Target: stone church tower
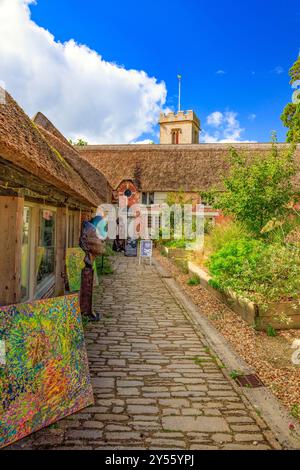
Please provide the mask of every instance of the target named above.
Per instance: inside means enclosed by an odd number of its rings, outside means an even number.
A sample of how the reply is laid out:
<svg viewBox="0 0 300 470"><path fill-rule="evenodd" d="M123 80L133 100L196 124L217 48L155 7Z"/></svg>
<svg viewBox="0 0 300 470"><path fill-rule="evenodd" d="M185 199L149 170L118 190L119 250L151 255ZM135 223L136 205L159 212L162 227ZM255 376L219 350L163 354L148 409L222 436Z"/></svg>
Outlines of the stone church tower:
<svg viewBox="0 0 300 470"><path fill-rule="evenodd" d="M176 113L171 112L167 114L161 113L159 121L160 129L160 144L199 144L200 122L194 111L190 110L185 113L184 111L179 111Z"/></svg>

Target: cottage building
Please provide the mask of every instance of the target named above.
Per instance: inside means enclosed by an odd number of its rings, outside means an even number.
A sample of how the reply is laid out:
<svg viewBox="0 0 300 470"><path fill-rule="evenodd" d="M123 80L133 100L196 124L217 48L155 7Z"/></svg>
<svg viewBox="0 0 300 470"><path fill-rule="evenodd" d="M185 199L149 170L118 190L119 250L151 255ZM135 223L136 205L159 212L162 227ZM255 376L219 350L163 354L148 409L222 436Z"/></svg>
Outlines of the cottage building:
<svg viewBox="0 0 300 470"><path fill-rule="evenodd" d="M0 105L0 305L6 305L23 301L63 294L65 289L65 265L66 247L78 245L81 219L88 216L102 203L110 200L110 188L105 177L87 162L83 162L80 156L56 128L39 112L33 122L22 110L9 94L1 90L5 95L5 102Z"/></svg>
<svg viewBox="0 0 300 470"><path fill-rule="evenodd" d="M185 112L181 111L160 114L159 124L160 128L160 144L142 145L88 145L79 149L81 157L104 175L114 191L115 199L121 196L128 197L129 201L138 202L146 205L161 204L167 201L169 193L184 192L188 200L198 203L202 202L199 193L214 188L222 190L222 180L229 169L228 153L232 144L238 150L250 156L256 154L263 155L271 150L271 143L241 143L227 144L223 143L207 144L199 143L200 121L193 110ZM300 167L300 148L298 144L296 154ZM287 144L278 144L279 148L283 150L287 148ZM297 178L297 184L300 184L300 173Z"/></svg>
<svg viewBox="0 0 300 470"><path fill-rule="evenodd" d="M133 145L90 145L80 148L79 152L83 159L88 162L105 176L114 191L115 198L122 195L128 197L134 194L135 201L148 205L166 203L169 193L185 192L187 197L195 202L201 203L199 193L214 188L222 190L222 180L229 169L228 153L232 144L215 144ZM250 156L256 154L261 155L271 150L271 144L254 143L250 144L235 143L234 147ZM298 145L296 155L300 168L300 146ZM278 144L279 148L283 150L287 148L287 144ZM298 174L297 184L300 184L300 178Z"/></svg>

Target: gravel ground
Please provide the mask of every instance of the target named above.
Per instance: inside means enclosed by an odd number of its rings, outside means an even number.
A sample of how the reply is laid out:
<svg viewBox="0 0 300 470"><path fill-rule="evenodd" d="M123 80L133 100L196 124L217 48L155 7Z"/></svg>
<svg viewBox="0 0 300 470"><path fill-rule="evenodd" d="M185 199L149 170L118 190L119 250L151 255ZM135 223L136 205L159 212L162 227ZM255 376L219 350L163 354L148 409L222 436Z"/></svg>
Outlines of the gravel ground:
<svg viewBox="0 0 300 470"><path fill-rule="evenodd" d="M300 366L292 363L291 357L294 350L290 347L295 339L300 339L300 330L292 330L280 331L276 337L268 337L265 332L256 331L234 312L218 300L204 288L198 285L192 286L186 284L190 276L186 274L171 260L161 255L159 251L155 249L155 255L163 266L181 285L184 290L191 298L201 311L222 334L246 362L254 368L261 379L264 383L290 411L298 405L298 410L300 414Z"/></svg>

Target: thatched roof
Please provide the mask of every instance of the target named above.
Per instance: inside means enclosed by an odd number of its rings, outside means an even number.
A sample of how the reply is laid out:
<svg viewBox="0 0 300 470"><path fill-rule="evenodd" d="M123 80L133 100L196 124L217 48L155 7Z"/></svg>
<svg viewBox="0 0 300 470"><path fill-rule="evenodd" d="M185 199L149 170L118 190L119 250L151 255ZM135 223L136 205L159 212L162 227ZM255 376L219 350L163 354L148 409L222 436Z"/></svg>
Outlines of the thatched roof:
<svg viewBox="0 0 300 470"><path fill-rule="evenodd" d="M62 141L67 145L70 145L69 142L64 136L53 124L43 113L39 112L33 117L33 122L40 127L44 129L57 138Z"/></svg>
<svg viewBox="0 0 300 470"><path fill-rule="evenodd" d="M49 188L49 185L68 197L87 207L95 207L102 202L99 197L91 190L89 186L77 172L60 153L48 144L37 127L18 105L8 93L5 93L5 104L0 104L0 157L5 161L22 171L45 183L45 187Z"/></svg>
<svg viewBox="0 0 300 470"><path fill-rule="evenodd" d="M217 144L177 145L113 145L87 146L79 149L80 155L105 175L113 189L117 188L123 179L135 180L135 175L139 174L142 191L177 191L181 189L185 191L205 191L214 186L221 188L221 182L229 167L228 158L229 150L232 146L251 155L270 151L271 144ZM300 169L300 148L298 144L297 157ZM282 149L286 148L286 144L277 144ZM296 182L300 185L300 173Z"/></svg>
<svg viewBox="0 0 300 470"><path fill-rule="evenodd" d="M106 179L103 174L92 166L85 160L84 161L76 150L44 115L39 112L34 118L34 122L38 127L43 136L48 143L59 152L62 157L76 170L89 186L94 193L104 202L109 201L110 197L111 189Z"/></svg>

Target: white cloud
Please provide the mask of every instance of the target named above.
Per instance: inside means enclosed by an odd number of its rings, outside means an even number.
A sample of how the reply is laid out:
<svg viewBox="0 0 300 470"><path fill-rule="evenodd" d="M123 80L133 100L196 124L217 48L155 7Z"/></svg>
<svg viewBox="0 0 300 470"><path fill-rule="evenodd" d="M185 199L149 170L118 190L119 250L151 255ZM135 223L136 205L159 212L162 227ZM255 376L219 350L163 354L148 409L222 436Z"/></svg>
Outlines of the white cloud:
<svg viewBox="0 0 300 470"><path fill-rule="evenodd" d="M150 139L147 139L139 141L134 141L130 142L130 144L139 145L143 145L154 144L154 141Z"/></svg>
<svg viewBox="0 0 300 470"><path fill-rule="evenodd" d="M221 69L220 69L216 71L216 74L219 75L225 75L226 73L227 72Z"/></svg>
<svg viewBox="0 0 300 470"><path fill-rule="evenodd" d="M207 116L207 117L206 121L208 125L217 127L221 125L223 121L224 117L222 113L218 111L216 111Z"/></svg>
<svg viewBox="0 0 300 470"><path fill-rule="evenodd" d="M223 143L246 142L253 142L251 141L241 140L242 133L246 130L240 126L240 123L237 118L238 114L232 111L226 111L224 112L216 111L207 116L206 120L208 131L206 128L203 132L201 137L201 141L205 143L214 143L218 142Z"/></svg>
<svg viewBox="0 0 300 470"><path fill-rule="evenodd" d="M277 66L273 69L270 71L273 73L279 75L284 73L285 71L283 67L279 65Z"/></svg>
<svg viewBox="0 0 300 470"><path fill-rule="evenodd" d="M252 122L256 119L257 115L254 113L252 113L248 115L248 119Z"/></svg>
<svg viewBox="0 0 300 470"><path fill-rule="evenodd" d="M166 88L164 82L158 83L156 79L148 76L144 71L128 70L111 62L107 62L96 52L83 45L78 44L72 39L62 44L56 40L50 32L34 23L30 17L29 4L35 3L34 0L0 0L0 79L6 82L8 90L21 105L30 116L42 110L67 137L73 139L82 138L90 143L126 143L136 139L144 133L151 132L158 121L159 113L165 102L166 96Z"/></svg>

